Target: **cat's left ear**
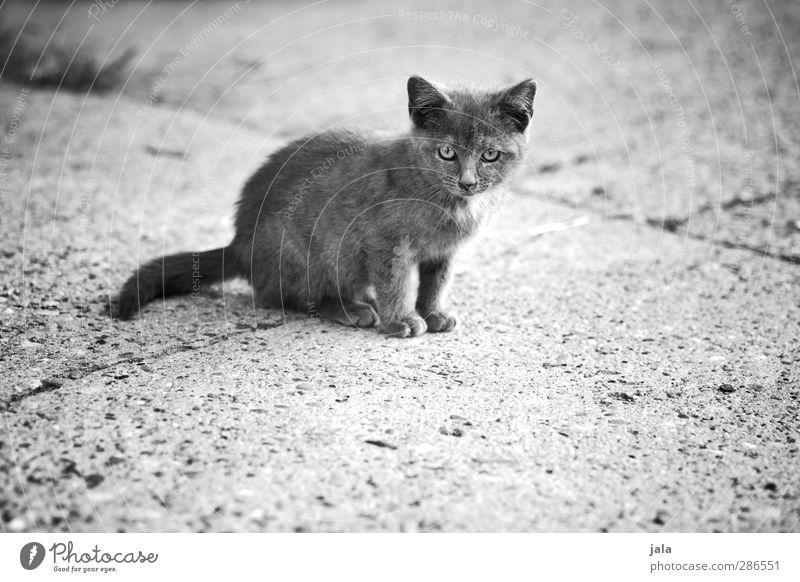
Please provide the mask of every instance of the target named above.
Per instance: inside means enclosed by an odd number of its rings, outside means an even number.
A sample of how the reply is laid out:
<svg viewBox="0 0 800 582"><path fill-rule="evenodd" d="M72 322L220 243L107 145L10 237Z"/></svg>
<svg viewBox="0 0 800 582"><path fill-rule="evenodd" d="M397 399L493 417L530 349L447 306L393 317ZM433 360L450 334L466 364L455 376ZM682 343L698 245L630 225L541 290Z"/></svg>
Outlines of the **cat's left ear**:
<svg viewBox="0 0 800 582"><path fill-rule="evenodd" d="M415 126L421 128L425 125L428 120L436 116L442 112L448 102L447 98L443 92L432 83L418 76L412 76L408 81L407 85L408 97L408 107L410 116Z"/></svg>
<svg viewBox="0 0 800 582"><path fill-rule="evenodd" d="M498 108L503 114L507 116L514 126L520 132L525 132L529 124L533 114L533 104L537 89L537 84L534 80L530 79L513 86L506 90L501 92L498 103Z"/></svg>

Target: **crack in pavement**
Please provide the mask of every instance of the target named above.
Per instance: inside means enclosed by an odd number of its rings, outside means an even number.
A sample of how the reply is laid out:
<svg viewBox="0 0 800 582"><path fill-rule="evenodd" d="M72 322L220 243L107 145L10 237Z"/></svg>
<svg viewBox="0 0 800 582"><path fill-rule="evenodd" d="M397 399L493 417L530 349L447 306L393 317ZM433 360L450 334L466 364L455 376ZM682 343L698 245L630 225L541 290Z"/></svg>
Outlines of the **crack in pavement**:
<svg viewBox="0 0 800 582"><path fill-rule="evenodd" d="M0 412L14 412L16 405L28 398L60 389L66 381L80 379L99 371L110 369L123 364L141 364L148 360L155 361L176 353L188 351L199 350L221 342L234 336L253 331L252 326L244 330L223 333L206 340L192 344L181 344L173 345L143 356L136 356L132 355L87 366L67 369L41 381L41 385L13 395L0 405ZM256 329L266 329L260 325Z"/></svg>
<svg viewBox="0 0 800 582"><path fill-rule="evenodd" d="M679 233L680 229L688 224L691 220L707 213L713 213L719 210L726 211L742 206L754 207L759 205L777 201L777 192L771 192L747 198L738 195L731 199L720 203L716 206L709 204L702 205L695 211L686 216L666 216L659 218L645 218L644 222L637 220L633 214L625 213L619 213L611 215L603 214L606 219L631 221L635 224L645 226L675 234L683 234L695 240L704 241L729 249L740 250L770 258L796 266L800 266L800 253L791 252L787 253L769 251L765 248L731 241L726 239L712 239L706 235L686 231ZM556 203L574 209L583 209L596 214L597 210L563 198L542 197L524 187L516 190L526 197L532 197L539 198L548 203ZM547 171L559 171L563 166L559 167ZM528 238L536 238L538 234Z"/></svg>
<svg viewBox="0 0 800 582"><path fill-rule="evenodd" d="M800 253L782 253L769 251L765 248L736 242L721 238L712 239L707 236L686 230L679 230L700 213L696 213L684 218L671 218L657 219L647 218L644 223L637 221L630 215L618 215L614 218L625 220L631 220L638 224L678 235L683 235L694 240L703 241L729 249L746 251L764 257L771 258L800 267Z"/></svg>
<svg viewBox="0 0 800 582"><path fill-rule="evenodd" d="M629 221L637 225L651 228L677 235L684 235L695 240L708 242L714 245L729 249L746 251L764 257L773 259L796 266L800 266L800 253L788 253L774 252L761 247L735 242L725 239L711 238L705 235L694 233L687 230L681 231L691 219L713 210L713 207L706 206L685 217L647 218L643 221L637 220L632 214L620 213L611 215L603 214L604 219ZM732 200L721 206L721 208L730 209L745 204L757 204L771 199L775 196L771 194L747 200L739 198ZM555 202L573 209L581 208L579 205L559 198ZM527 238L526 242L539 236L544 233L537 233ZM547 203L553 203L554 199L548 198ZM586 209L593 214L597 213L592 209ZM497 258L504 256L508 252L503 252Z"/></svg>

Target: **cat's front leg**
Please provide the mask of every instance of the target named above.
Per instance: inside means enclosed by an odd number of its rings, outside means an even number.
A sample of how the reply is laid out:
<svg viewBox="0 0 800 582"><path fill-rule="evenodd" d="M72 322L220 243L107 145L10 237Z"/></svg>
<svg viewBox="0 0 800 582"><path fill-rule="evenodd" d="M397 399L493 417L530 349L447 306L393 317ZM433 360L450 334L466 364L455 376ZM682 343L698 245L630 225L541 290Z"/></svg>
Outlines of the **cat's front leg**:
<svg viewBox="0 0 800 582"><path fill-rule="evenodd" d="M369 268L370 280L375 288L378 315L380 319L379 332L398 338L413 337L424 334L427 329L426 321L414 310L411 290L411 274L415 264L411 253L406 244L401 243L390 248L388 252L371 252Z"/></svg>
<svg viewBox="0 0 800 582"><path fill-rule="evenodd" d="M446 332L452 330L457 324L456 316L443 310L441 305L446 287L451 276L451 257L444 257L422 262L419 266L419 289L416 304L416 311L426 320L428 332Z"/></svg>

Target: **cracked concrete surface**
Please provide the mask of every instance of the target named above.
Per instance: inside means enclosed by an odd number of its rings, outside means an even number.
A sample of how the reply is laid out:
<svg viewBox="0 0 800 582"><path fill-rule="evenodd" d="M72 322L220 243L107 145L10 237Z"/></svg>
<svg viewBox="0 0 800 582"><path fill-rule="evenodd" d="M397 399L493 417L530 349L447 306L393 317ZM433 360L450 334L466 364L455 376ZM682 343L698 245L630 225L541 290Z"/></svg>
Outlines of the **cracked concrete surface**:
<svg viewBox="0 0 800 582"><path fill-rule="evenodd" d="M717 6L594 4L489 7L477 3L442 7L519 24L529 35L512 39L475 23L402 17L390 3L320 4L267 26L289 10L283 5L244 5L195 45L161 85L157 102L142 108L167 63L230 4L211 2L196 7L161 32L186 5L166 2L140 13L143 3L118 3L90 33L99 50L139 48L136 68L120 94L85 95L2 84L4 137L15 126L2 185L0 315L0 528L10 531L800 531L798 462L800 177L797 85L790 74L798 54L797 40L785 33L799 22L791 6L746 5L752 36L743 35L732 15ZM462 321L454 333L401 341L277 311L254 309L248 287L236 282L203 297L156 302L138 321L123 324L106 317L107 302L136 263L162 253L227 244L237 189L265 155L296 134L342 120L404 124L404 77L412 72L501 83L530 74L540 80L530 163L500 215L460 256L450 298ZM605 65L575 33L583 30L624 64L627 76ZM85 12L67 16L60 34L81 38L87 25ZM44 11L33 20L44 26L62 14ZM19 3L0 10L19 15L29 9ZM13 113L22 93L26 107Z"/></svg>

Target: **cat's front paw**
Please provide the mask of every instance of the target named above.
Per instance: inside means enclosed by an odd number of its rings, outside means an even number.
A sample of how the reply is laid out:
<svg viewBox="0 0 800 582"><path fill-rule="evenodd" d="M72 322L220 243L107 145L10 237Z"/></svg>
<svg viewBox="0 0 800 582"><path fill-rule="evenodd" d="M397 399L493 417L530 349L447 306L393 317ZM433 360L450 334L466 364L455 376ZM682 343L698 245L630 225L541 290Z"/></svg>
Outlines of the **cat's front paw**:
<svg viewBox="0 0 800 582"><path fill-rule="evenodd" d="M458 322L457 316L443 311L435 311L430 313L424 318L427 325L427 331L432 332L448 332L455 328Z"/></svg>
<svg viewBox="0 0 800 582"><path fill-rule="evenodd" d="M415 337L424 334L428 328L424 319L415 313L401 318L397 320L390 320L381 324L379 331L384 334L399 338Z"/></svg>

